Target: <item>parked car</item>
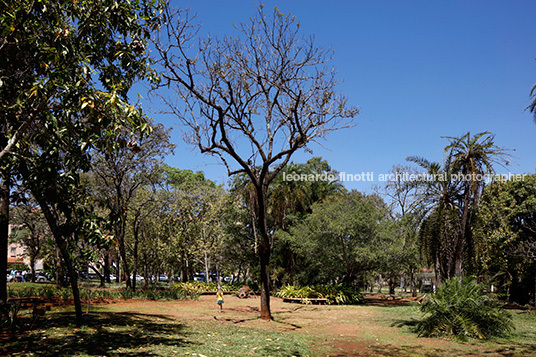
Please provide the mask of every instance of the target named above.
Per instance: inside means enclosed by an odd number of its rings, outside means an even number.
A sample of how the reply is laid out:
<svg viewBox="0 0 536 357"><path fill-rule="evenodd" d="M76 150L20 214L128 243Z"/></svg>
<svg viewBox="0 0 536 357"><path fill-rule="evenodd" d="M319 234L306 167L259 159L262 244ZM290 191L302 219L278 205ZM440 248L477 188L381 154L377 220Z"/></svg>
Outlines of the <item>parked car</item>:
<svg viewBox="0 0 536 357"><path fill-rule="evenodd" d="M43 272L37 272L35 277L35 281L38 282L47 282L51 281L53 277L52 276L51 274ZM31 273L27 273L25 276L25 281L30 282L28 281L32 281L32 275Z"/></svg>
<svg viewBox="0 0 536 357"><path fill-rule="evenodd" d="M143 281L144 279L145 278L139 275L136 275L135 280L138 281ZM131 277L132 281L134 278L132 275Z"/></svg>
<svg viewBox="0 0 536 357"><path fill-rule="evenodd" d="M37 272L36 275L35 281L40 282L47 282L52 281L52 275L48 273L42 272Z"/></svg>
<svg viewBox="0 0 536 357"><path fill-rule="evenodd" d="M207 279L205 277L205 273L203 272L198 272L193 275L193 280L196 281L207 281ZM211 272L210 274L209 272L209 277L208 281L217 282L218 277L217 274L218 273Z"/></svg>

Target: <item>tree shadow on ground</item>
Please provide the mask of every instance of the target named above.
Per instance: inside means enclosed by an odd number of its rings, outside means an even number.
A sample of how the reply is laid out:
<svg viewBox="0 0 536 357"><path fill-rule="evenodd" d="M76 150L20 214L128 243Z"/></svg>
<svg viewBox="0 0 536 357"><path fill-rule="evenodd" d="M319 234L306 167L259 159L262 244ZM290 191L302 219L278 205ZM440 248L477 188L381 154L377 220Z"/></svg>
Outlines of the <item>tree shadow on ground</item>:
<svg viewBox="0 0 536 357"><path fill-rule="evenodd" d="M180 347L192 343L185 339L184 326L168 316L131 313L94 313L90 315L85 315L82 329L74 326L74 315L70 313L54 313L40 320L34 330L14 337L0 348L0 355L12 355L23 351L30 352L36 356L71 356L80 354L100 356L106 355L123 356L153 356L158 355L146 350L147 347L160 345ZM126 351L121 351L122 349L131 350L140 348L140 352Z"/></svg>

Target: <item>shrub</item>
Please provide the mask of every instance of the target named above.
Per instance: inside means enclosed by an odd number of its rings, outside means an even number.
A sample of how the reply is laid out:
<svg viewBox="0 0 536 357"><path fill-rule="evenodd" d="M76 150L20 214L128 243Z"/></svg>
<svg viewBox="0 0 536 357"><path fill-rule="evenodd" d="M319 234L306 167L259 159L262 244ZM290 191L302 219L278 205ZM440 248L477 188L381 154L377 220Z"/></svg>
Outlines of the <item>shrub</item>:
<svg viewBox="0 0 536 357"><path fill-rule="evenodd" d="M176 293L176 297L180 299L184 299L189 298L197 300L201 294L201 293L205 291L200 285L199 283L193 282L187 282L183 283L174 283L172 287L173 291Z"/></svg>
<svg viewBox="0 0 536 357"><path fill-rule="evenodd" d="M464 339L468 337L482 339L511 332L514 328L511 315L497 306L496 301L484 292L484 288L481 284L477 284L468 279L461 281L455 278L443 282L436 293L426 298L420 308L425 317L416 324L416 330L420 336L443 336Z"/></svg>
<svg viewBox="0 0 536 357"><path fill-rule="evenodd" d="M46 299L51 299L55 297L56 295L56 288L53 286L43 286L38 289L37 294L38 296L48 298Z"/></svg>
<svg viewBox="0 0 536 357"><path fill-rule="evenodd" d="M364 302L364 298L363 295L352 287L344 284L339 284L335 285L326 285L306 286L302 287L289 285L283 286L275 295L282 298L301 298L303 302L307 303L309 299L320 298L327 299L329 304L337 304L341 305L356 304L360 304Z"/></svg>
<svg viewBox="0 0 536 357"><path fill-rule="evenodd" d="M67 301L72 298L72 290L68 288L61 288L59 289L58 290L58 294L60 298L64 301Z"/></svg>
<svg viewBox="0 0 536 357"><path fill-rule="evenodd" d="M120 292L120 294L121 298L125 299L129 299L134 298L134 292L132 290L128 289L122 289Z"/></svg>

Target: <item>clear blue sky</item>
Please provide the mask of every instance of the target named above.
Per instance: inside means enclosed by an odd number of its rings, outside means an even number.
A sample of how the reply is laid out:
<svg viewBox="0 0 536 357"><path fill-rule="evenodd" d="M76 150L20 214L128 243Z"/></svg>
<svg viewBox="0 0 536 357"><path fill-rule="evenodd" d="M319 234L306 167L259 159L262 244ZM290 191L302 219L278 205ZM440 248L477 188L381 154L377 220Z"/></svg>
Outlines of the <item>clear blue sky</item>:
<svg viewBox="0 0 536 357"><path fill-rule="evenodd" d="M448 142L440 136L460 136L468 132L492 131L496 136L496 145L513 150L517 165L509 166L512 173L534 173L536 169L536 125L531 114L524 110L530 102L529 92L536 81L536 21L536 0L487 1L351 1L290 0L262 2L268 11L276 5L282 13L293 13L301 24L302 34L315 36L317 45L333 48L335 57L333 64L344 83L340 87L349 99L349 103L361 109L356 126L330 135L321 146L313 145L314 156L326 158L334 170L350 173L373 172L376 178L396 164L404 164L406 156L417 155L436 161L443 157L442 150ZM245 22L254 15L257 2L242 0L186 0L172 2L176 7L189 8L196 13L206 32L219 37L236 34L232 24ZM179 124L174 118L152 113L156 121L174 127L172 140L177 144L176 154L167 158L168 165L184 169L204 171L207 177L221 183L226 181L226 171L216 160L202 155L182 142ZM382 182L346 182L346 187L369 192L371 185ZM304 162L313 155L298 153L293 158L293 162ZM149 111L158 109L157 104L149 104Z"/></svg>

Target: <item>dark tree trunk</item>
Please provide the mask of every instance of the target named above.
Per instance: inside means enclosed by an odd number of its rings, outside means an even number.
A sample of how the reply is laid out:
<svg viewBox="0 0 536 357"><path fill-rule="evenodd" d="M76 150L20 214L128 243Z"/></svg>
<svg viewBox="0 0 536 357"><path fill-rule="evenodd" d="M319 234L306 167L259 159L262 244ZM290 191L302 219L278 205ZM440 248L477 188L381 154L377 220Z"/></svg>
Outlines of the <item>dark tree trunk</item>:
<svg viewBox="0 0 536 357"><path fill-rule="evenodd" d="M62 256L68 271L70 283L72 290L76 316L75 318L75 322L77 326L82 326L82 309L78 284L78 275L74 266L71 255L68 248L68 244L64 238L60 236L57 237L55 233L54 235L57 245L59 245Z"/></svg>
<svg viewBox="0 0 536 357"><path fill-rule="evenodd" d="M82 323L82 311L78 283L78 275L74 266L69 247L69 239L72 238L73 233L64 230L59 221L59 214L52 205L51 207L40 191L32 188L31 190L34 197L37 201L49 226L53 236L57 249L59 249L63 263L67 269L69 279L72 290L76 315L75 322L79 327ZM22 169L24 178L28 179L29 174L27 169L23 165ZM70 212L62 212L67 214L68 217ZM63 270L60 275L63 279Z"/></svg>
<svg viewBox="0 0 536 357"><path fill-rule="evenodd" d="M390 295L394 295L395 293L396 281L393 279L389 279L389 293Z"/></svg>
<svg viewBox="0 0 536 357"><path fill-rule="evenodd" d="M261 319L266 320L272 320L270 305L270 278L269 265L271 254L270 240L267 225L266 189L261 186L256 188L257 198L257 219L258 231L260 238L258 254L259 254L260 266L261 299Z"/></svg>
<svg viewBox="0 0 536 357"><path fill-rule="evenodd" d="M44 215L47 220L55 241L56 246L59 250L64 264L67 269L69 279L72 290L75 308L76 317L75 320L76 325L79 326L82 324L82 311L78 283L78 275L74 266L74 263L72 259L68 241L69 238L61 230L60 225L55 215L41 197L40 197L34 193L34 196L39 203ZM61 274L63 278L63 272Z"/></svg>
<svg viewBox="0 0 536 357"><path fill-rule="evenodd" d="M31 281L34 282L36 281L35 270L35 255L32 254L30 258L30 263L31 277L32 275Z"/></svg>
<svg viewBox="0 0 536 357"><path fill-rule="evenodd" d="M464 268L463 264L465 256L465 252L467 232L468 225L470 218L471 185L469 181L466 181L465 187L463 211L460 224L460 230L457 236L456 244L455 246L453 267L451 277L457 277L461 279L464 273Z"/></svg>
<svg viewBox="0 0 536 357"><path fill-rule="evenodd" d="M7 301L7 281L6 277L8 253L7 252L8 248L9 226L9 214L10 188L10 178L7 170L1 172L0 195L0 302L4 302Z"/></svg>
<svg viewBox="0 0 536 357"><path fill-rule="evenodd" d="M127 289L132 287L129 268L128 267L126 255L126 251L124 239L124 235L119 236L119 249L120 259L123 269L123 273L125 277L125 280Z"/></svg>
<svg viewBox="0 0 536 357"><path fill-rule="evenodd" d="M411 271L411 287L412 297L416 297L417 295L417 291L415 277L415 270L412 266Z"/></svg>
<svg viewBox="0 0 536 357"><path fill-rule="evenodd" d="M62 262L61 253L58 247L56 247L55 262L55 267L56 283L56 287L59 288L65 287L66 285L63 272L63 267Z"/></svg>
<svg viewBox="0 0 536 357"><path fill-rule="evenodd" d="M56 245L60 252L64 264L67 269L69 279L72 290L75 308L76 317L75 321L78 327L82 324L82 311L78 283L78 275L74 266L74 263L71 256L67 239L60 231L59 224L47 207L40 203L41 208L48 222L54 238ZM63 277L63 268L62 270L62 279Z"/></svg>
<svg viewBox="0 0 536 357"><path fill-rule="evenodd" d="M139 229L135 223L134 232L134 249L133 253L134 257L133 275L132 288L133 291L136 291L136 279L138 271L138 251Z"/></svg>
<svg viewBox="0 0 536 357"><path fill-rule="evenodd" d="M111 271L110 266L110 259L111 259L109 250L107 250L104 254L104 265L103 269L104 275L104 282L108 283L109 284L111 283L110 276Z"/></svg>

